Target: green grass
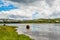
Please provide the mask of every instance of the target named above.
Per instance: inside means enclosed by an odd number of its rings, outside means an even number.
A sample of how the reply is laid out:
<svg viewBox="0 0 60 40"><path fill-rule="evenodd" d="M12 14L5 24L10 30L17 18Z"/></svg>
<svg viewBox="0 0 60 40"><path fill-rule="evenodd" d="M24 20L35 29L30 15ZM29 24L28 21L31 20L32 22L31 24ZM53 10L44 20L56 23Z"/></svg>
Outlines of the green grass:
<svg viewBox="0 0 60 40"><path fill-rule="evenodd" d="M31 38L23 34L18 35L18 33L17 33L15 28L17 27L14 26L0 26L0 40L33 40Z"/></svg>

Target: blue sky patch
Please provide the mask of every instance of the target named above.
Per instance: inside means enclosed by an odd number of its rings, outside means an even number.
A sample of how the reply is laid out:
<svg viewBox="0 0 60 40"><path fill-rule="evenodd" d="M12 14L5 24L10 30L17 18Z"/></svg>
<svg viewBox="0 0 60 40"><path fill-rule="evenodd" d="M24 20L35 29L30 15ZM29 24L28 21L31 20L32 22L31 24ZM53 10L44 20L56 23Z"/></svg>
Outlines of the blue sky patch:
<svg viewBox="0 0 60 40"><path fill-rule="evenodd" d="M0 9L0 11L8 11L13 9L17 9L17 7L13 6L15 5L9 4L8 6L4 5L5 4L1 1L3 0L0 0L0 6L1 4Z"/></svg>
<svg viewBox="0 0 60 40"><path fill-rule="evenodd" d="M32 17L33 19L37 18L38 15L39 17L39 13L37 12L35 12Z"/></svg>
<svg viewBox="0 0 60 40"><path fill-rule="evenodd" d="M0 0L0 4L5 4L1 1L3 0Z"/></svg>

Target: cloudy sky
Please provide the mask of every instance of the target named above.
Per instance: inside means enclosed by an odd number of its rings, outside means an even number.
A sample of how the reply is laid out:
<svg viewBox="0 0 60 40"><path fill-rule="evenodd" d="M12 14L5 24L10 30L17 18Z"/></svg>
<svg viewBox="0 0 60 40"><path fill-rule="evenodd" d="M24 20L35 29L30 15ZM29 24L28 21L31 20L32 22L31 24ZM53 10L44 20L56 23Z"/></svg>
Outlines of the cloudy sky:
<svg viewBox="0 0 60 40"><path fill-rule="evenodd" d="M0 0L0 18L5 18L18 19L34 19L47 18L60 18L60 0Z"/></svg>

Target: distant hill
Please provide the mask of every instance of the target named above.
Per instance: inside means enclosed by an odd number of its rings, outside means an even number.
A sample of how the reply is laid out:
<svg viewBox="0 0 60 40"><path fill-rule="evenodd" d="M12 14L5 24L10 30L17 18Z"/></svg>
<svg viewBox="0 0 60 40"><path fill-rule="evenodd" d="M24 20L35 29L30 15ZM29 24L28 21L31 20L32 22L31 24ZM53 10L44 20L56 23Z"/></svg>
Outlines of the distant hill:
<svg viewBox="0 0 60 40"><path fill-rule="evenodd" d="M57 19L40 19L28 20L22 20L10 19L0 19L0 23L60 23L60 18L55 18ZM2 21L1 22L1 20L2 20Z"/></svg>
<svg viewBox="0 0 60 40"><path fill-rule="evenodd" d="M21 23L60 23L60 18L55 18L57 19L40 19L28 20L21 21Z"/></svg>

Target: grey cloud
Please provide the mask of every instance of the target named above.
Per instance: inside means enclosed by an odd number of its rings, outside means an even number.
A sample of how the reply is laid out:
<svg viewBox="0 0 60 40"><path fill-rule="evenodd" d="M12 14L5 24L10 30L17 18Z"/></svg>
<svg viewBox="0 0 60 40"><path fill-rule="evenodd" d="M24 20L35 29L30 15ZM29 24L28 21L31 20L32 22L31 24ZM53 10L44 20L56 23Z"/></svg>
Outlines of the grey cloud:
<svg viewBox="0 0 60 40"><path fill-rule="evenodd" d="M60 18L60 12L56 11L55 11L50 15L49 16L49 17L54 18Z"/></svg>
<svg viewBox="0 0 60 40"><path fill-rule="evenodd" d="M12 14L8 15L9 17L14 18L27 18L29 17L19 15L15 15Z"/></svg>
<svg viewBox="0 0 60 40"><path fill-rule="evenodd" d="M34 3L35 4L34 5L38 3L35 3L33 2L35 2L39 1L37 2L44 1L49 5L52 6L52 5L55 0L10 0L8 1L16 2L24 4L31 4Z"/></svg>
<svg viewBox="0 0 60 40"><path fill-rule="evenodd" d="M9 0L11 1L21 3L31 3L39 0Z"/></svg>
<svg viewBox="0 0 60 40"><path fill-rule="evenodd" d="M55 0L46 0L46 3L50 5L51 7L52 5Z"/></svg>

